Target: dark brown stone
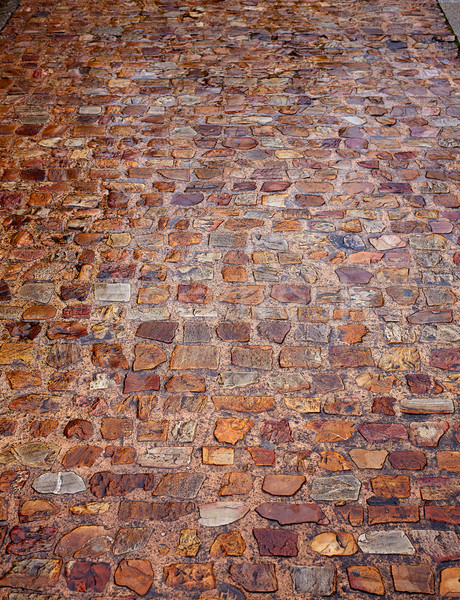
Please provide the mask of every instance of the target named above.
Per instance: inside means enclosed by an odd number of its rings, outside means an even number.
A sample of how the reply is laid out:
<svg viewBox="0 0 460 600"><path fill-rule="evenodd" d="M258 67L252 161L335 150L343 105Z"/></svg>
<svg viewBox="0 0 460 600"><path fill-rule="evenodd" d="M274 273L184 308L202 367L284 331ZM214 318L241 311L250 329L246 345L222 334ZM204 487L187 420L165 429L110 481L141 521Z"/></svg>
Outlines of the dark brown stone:
<svg viewBox="0 0 460 600"><path fill-rule="evenodd" d="M102 368L119 369L128 369L129 367L128 361L124 355L120 344L95 344L92 348L92 363Z"/></svg>
<svg viewBox="0 0 460 600"><path fill-rule="evenodd" d="M136 336L143 338L167 343L171 343L175 336L178 326L178 322L158 321L147 321L140 324L136 332Z"/></svg>
<svg viewBox="0 0 460 600"><path fill-rule="evenodd" d="M297 544L298 534L291 530L271 529L261 529L255 528L253 532L258 544L260 556L297 556L298 552Z"/></svg>
<svg viewBox="0 0 460 600"><path fill-rule="evenodd" d="M129 493L136 489L142 489L146 491L152 490L154 486L154 476L150 473L133 473L116 474L106 471L96 473L90 478L89 483L90 490L96 497L101 498L105 496L115 496L124 495Z"/></svg>
<svg viewBox="0 0 460 600"><path fill-rule="evenodd" d="M76 438L82 440L88 440L93 434L94 428L91 422L83 419L78 418L72 420L68 422L64 429L64 435L68 438Z"/></svg>
<svg viewBox="0 0 460 600"><path fill-rule="evenodd" d="M222 322L216 329L217 336L225 341L248 342L250 338L250 324L241 322Z"/></svg>
<svg viewBox="0 0 460 600"><path fill-rule="evenodd" d="M413 394L429 394L427 395L439 394L444 391L442 386L433 378L426 374L407 374L406 377L407 384Z"/></svg>
<svg viewBox="0 0 460 600"><path fill-rule="evenodd" d="M272 503L263 503L256 508L257 513L264 518L271 520L276 521L281 525L286 525L304 523L311 523L326 524L329 522L320 507L315 504L294 504L288 503L274 502Z"/></svg>
<svg viewBox="0 0 460 600"><path fill-rule="evenodd" d="M111 569L109 564L105 563L95 563L87 561L70 561L66 566L64 574L69 590L74 591L85 592L94 590L96 592L103 592L111 576Z"/></svg>
<svg viewBox="0 0 460 600"><path fill-rule="evenodd" d="M139 372L129 372L126 376L124 383L123 393L129 393L143 391L158 391L160 388L160 380L159 375L147 372L145 373Z"/></svg>
<svg viewBox="0 0 460 600"><path fill-rule="evenodd" d="M57 528L49 526L36 525L28 526L22 526L16 525L10 531L10 537L11 541L6 548L7 553L24 556L41 552L51 552L55 542L55 537L58 532Z"/></svg>
<svg viewBox="0 0 460 600"><path fill-rule="evenodd" d="M156 503L137 501L121 501L118 516L121 521L138 520L147 520L171 522L194 513L197 510L195 504L191 502L162 502Z"/></svg>
<svg viewBox="0 0 460 600"><path fill-rule="evenodd" d="M388 458L391 465L394 469L415 470L420 470L424 469L427 463L427 460L424 453L420 451L395 451L390 454Z"/></svg>

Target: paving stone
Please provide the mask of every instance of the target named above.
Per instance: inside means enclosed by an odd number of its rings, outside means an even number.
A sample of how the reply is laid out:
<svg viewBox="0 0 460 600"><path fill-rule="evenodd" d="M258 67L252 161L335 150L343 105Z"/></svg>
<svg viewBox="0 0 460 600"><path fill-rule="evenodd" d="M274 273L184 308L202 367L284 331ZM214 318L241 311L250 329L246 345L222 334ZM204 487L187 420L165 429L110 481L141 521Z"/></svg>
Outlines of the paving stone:
<svg viewBox="0 0 460 600"><path fill-rule="evenodd" d="M331 501L338 500L357 500L361 489L361 483L354 475L348 474L342 474L340 475L334 475L326 477L317 477L313 480L310 493L311 498L315 500Z"/></svg>
<svg viewBox="0 0 460 600"><path fill-rule="evenodd" d="M380 572L377 567L365 565L356 565L347 567L347 574L349 583L351 588L357 590L376 595L385 595L385 589L383 580Z"/></svg>
<svg viewBox="0 0 460 600"><path fill-rule="evenodd" d="M244 588L247 592L275 592L278 588L278 583L275 571L275 566L272 564L262 563L258 564L244 563L233 563L230 568L230 574L233 580Z"/></svg>
<svg viewBox="0 0 460 600"><path fill-rule="evenodd" d="M127 587L138 594L143 595L147 594L153 582L154 576L153 570L150 561L143 559L123 559L118 565L114 574L114 580L117 585Z"/></svg>
<svg viewBox="0 0 460 600"><path fill-rule="evenodd" d="M410 555L415 554L415 549L407 536L403 531L392 530L386 531L374 531L362 534L358 538L357 542L361 551L366 554L405 554Z"/></svg>
<svg viewBox="0 0 460 600"><path fill-rule="evenodd" d="M319 596L330 596L334 594L336 587L336 572L334 567L304 566L296 565L291 568L291 575L293 582L293 590L294 594L308 593Z"/></svg>
<svg viewBox="0 0 460 600"><path fill-rule="evenodd" d="M394 585L396 591L412 593L435 594L435 581L434 574L429 565L425 564L418 564L416 565L392 565L391 569Z"/></svg>

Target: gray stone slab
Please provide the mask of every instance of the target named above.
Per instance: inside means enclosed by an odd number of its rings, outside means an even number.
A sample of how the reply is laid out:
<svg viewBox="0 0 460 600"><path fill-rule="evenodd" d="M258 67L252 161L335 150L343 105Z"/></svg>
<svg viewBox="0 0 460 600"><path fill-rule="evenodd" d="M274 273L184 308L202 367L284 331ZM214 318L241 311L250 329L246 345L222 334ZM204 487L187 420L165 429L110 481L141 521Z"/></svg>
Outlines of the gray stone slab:
<svg viewBox="0 0 460 600"><path fill-rule="evenodd" d="M440 3L442 9L445 15L457 38L460 38L460 2L453 0L443 0Z"/></svg>

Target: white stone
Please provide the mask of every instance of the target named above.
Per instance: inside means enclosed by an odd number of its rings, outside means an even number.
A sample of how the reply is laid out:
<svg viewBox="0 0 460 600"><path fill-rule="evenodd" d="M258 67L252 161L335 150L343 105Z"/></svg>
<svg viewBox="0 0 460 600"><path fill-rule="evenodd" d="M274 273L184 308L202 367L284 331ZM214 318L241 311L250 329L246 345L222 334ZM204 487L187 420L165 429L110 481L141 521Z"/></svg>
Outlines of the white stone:
<svg viewBox="0 0 460 600"><path fill-rule="evenodd" d="M67 472L45 473L38 477L32 484L33 489L38 493L49 494L75 494L86 490L86 486L82 478L74 472L71 471Z"/></svg>
<svg viewBox="0 0 460 600"><path fill-rule="evenodd" d="M127 283L110 283L104 282L102 283L94 283L94 290L96 301L107 302L129 302L131 295L131 286Z"/></svg>

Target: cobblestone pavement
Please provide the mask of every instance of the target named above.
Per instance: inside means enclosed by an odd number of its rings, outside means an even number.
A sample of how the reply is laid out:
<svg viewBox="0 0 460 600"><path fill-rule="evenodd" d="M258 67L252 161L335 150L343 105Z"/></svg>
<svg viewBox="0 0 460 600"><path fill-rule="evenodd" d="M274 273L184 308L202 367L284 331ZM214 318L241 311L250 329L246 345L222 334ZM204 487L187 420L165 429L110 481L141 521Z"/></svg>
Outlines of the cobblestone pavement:
<svg viewBox="0 0 460 600"><path fill-rule="evenodd" d="M0 37L0 187L1 245L0 598L10 600L113 599L236 600L385 597L390 598L460 598L460 416L460 327L457 323L460 271L459 68L456 46L435 1L205 1L23 1Z"/></svg>

